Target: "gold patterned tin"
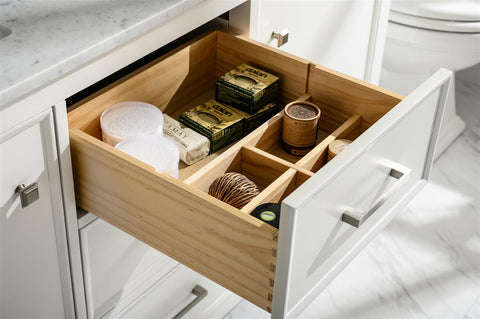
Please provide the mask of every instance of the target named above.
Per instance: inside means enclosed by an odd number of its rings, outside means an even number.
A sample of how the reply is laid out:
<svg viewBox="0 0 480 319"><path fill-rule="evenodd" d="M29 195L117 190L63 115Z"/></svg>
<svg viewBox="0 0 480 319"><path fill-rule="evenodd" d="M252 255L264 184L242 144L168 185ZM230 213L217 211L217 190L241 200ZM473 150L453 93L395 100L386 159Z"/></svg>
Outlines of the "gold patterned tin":
<svg viewBox="0 0 480 319"><path fill-rule="evenodd" d="M216 100L225 103L249 114L254 114L271 102L276 100L279 92L279 77L254 67L244 64L242 64L216 80Z"/></svg>
<svg viewBox="0 0 480 319"><path fill-rule="evenodd" d="M197 132L207 137L210 141L210 153L215 152L226 145L241 138L243 134L244 117L234 109L230 107L213 100L210 100L180 115L179 122L191 128Z"/></svg>
<svg viewBox="0 0 480 319"><path fill-rule="evenodd" d="M247 135L276 114L278 113L277 103L269 103L264 107L254 114L252 115L237 109L236 108L237 112L244 116L245 120L244 127L244 134Z"/></svg>

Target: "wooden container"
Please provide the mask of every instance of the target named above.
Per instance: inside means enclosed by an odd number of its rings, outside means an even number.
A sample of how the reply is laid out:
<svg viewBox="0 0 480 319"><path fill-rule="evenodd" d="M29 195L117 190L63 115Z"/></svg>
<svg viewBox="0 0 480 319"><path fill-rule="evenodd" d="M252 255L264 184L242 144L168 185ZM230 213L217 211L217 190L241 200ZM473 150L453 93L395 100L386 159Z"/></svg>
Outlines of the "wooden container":
<svg viewBox="0 0 480 319"><path fill-rule="evenodd" d="M352 141L345 139L339 139L333 141L329 144L328 149L327 161L329 161L332 159L347 147Z"/></svg>
<svg viewBox="0 0 480 319"><path fill-rule="evenodd" d="M303 156L315 147L317 135L317 127L321 112L317 105L306 101L296 101L286 105L284 112L286 113L283 120L282 143L282 147L289 155L296 156Z"/></svg>

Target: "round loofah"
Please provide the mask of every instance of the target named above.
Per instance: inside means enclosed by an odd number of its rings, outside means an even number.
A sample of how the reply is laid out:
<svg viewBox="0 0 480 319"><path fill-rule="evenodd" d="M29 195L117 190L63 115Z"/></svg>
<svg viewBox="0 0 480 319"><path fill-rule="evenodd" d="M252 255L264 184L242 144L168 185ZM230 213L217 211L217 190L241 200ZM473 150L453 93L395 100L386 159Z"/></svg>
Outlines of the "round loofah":
<svg viewBox="0 0 480 319"><path fill-rule="evenodd" d="M229 172L231 173L226 173L218 178L210 185L208 193L212 196L225 202L239 209L240 209L253 199L253 198L259 194L259 190L256 184L245 176L239 173Z"/></svg>

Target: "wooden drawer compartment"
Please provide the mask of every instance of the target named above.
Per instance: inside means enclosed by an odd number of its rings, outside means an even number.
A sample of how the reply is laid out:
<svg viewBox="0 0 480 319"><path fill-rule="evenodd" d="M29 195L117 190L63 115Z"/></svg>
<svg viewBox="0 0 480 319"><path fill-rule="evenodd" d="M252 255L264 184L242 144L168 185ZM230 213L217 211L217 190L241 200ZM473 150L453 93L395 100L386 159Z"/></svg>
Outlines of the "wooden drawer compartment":
<svg viewBox="0 0 480 319"><path fill-rule="evenodd" d="M282 202L286 197L295 199L304 194L297 191L320 173L325 163L325 149L336 138L356 139L401 101L401 97L395 94L316 65L245 38L215 31L172 52L123 79L84 102L68 114L77 205L101 218L203 275L268 311L272 311L272 302L279 294L277 313L286 316L283 306L287 289L284 284L278 285L276 281L288 282L288 271L277 269L277 253L288 260L289 253L287 247L278 252L279 230L249 215L256 206L264 202ZM139 100L156 105L164 112L175 118L181 113L213 97L215 78L242 63L258 66L281 77L280 107L296 99L310 99L322 109L317 146L302 158L294 159L283 156L279 147L283 113L281 112L238 142L191 166L180 165L179 179L157 173L150 167L102 142L99 118L104 109L117 102L129 100ZM207 195L208 186L214 179L227 171L242 172L260 184L261 193L240 210ZM280 236L292 236L293 225L281 221ZM335 159L328 164L330 169L343 163ZM366 150L368 145L359 142L358 146Z"/></svg>

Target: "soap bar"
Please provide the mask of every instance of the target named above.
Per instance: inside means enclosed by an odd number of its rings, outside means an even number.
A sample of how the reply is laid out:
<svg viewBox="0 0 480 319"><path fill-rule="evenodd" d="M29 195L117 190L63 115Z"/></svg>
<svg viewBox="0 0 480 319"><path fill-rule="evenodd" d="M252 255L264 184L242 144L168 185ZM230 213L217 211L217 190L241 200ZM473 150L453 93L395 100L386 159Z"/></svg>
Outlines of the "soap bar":
<svg viewBox="0 0 480 319"><path fill-rule="evenodd" d="M255 114L269 103L275 101L279 93L279 78L276 76L254 67L244 64L242 64L219 78L216 82L216 100L236 108L249 114Z"/></svg>
<svg viewBox="0 0 480 319"><path fill-rule="evenodd" d="M234 109L226 105L220 103L214 100L210 100L180 115L179 122L193 129L197 132L207 137L210 141L210 153L213 153L219 150L223 147L243 137L244 129L244 117Z"/></svg>
<svg viewBox="0 0 480 319"><path fill-rule="evenodd" d="M164 113L164 122L163 131L164 135L168 137L177 144L180 152L180 158L186 165L191 165L199 161L208 155L210 148L210 143L209 139L196 132L191 129L184 126L169 116Z"/></svg>
<svg viewBox="0 0 480 319"><path fill-rule="evenodd" d="M252 115L237 109L236 109L238 113L245 117L244 129L244 135L247 135L275 115L278 111L276 103L268 103L265 107L261 109L256 113Z"/></svg>

